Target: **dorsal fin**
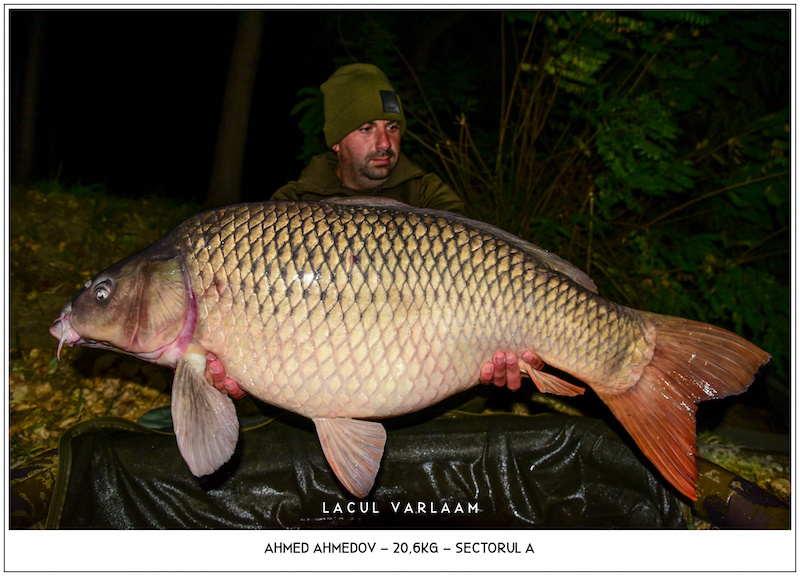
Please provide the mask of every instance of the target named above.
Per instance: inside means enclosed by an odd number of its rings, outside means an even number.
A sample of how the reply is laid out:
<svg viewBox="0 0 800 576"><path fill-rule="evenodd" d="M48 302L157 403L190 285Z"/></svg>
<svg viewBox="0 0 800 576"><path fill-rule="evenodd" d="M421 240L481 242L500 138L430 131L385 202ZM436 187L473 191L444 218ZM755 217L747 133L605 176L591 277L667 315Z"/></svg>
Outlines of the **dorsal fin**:
<svg viewBox="0 0 800 576"><path fill-rule="evenodd" d="M379 469L386 439L386 431L380 423L346 418L314 418L313 420L326 459L339 480L349 492L360 498L366 497L372 488Z"/></svg>

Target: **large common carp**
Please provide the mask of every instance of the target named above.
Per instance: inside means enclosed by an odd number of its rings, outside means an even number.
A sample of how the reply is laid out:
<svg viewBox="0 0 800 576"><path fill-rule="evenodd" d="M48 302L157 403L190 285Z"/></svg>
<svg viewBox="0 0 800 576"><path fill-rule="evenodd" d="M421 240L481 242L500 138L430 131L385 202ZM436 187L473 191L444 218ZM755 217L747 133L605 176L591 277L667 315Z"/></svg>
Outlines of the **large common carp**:
<svg viewBox="0 0 800 576"><path fill-rule="evenodd" d="M152 246L96 275L64 308L50 331L63 344L112 349L176 369L172 395L172 412L178 446L193 475L212 473L232 456L238 438L238 422L233 401L205 380L205 354L213 352L243 389L259 399L312 419L328 462L344 486L359 498L371 491L382 457L386 434L378 419L409 413L429 406L477 384L481 363L498 351L533 350L546 364L545 370L528 370L539 390L568 395L583 393L583 388L547 371L550 366L590 386L609 407L665 478L687 497L695 498L695 403L743 392L770 355L736 334L708 324L631 309L602 298L590 278L569 263L498 228L448 213L415 208L382 199L350 199L328 202L265 202L230 206L192 216Z"/></svg>

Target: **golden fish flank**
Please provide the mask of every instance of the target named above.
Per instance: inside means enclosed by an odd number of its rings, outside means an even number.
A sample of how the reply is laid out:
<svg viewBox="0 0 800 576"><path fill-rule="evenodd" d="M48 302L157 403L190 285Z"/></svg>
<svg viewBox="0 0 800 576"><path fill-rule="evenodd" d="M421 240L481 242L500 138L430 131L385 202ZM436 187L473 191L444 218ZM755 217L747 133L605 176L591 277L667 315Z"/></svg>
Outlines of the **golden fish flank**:
<svg viewBox="0 0 800 576"><path fill-rule="evenodd" d="M695 462L694 414L697 402L742 392L769 355L743 339L717 327L626 308L598 296L593 281L571 264L502 230L451 214L417 209L378 199L351 199L319 203L260 203L232 206L191 217L151 248L100 275L66 307L51 331L63 343L105 346L125 351L131 335L98 330L109 301L93 301L93 290L121 266L154 287L162 281L148 261L166 261L168 268L182 271L186 290L170 290L185 300L184 309L166 315L179 337L155 350L136 350L139 357L177 367L172 408L180 450L194 474L208 474L227 460L236 446L233 403L203 379L204 354L213 351L245 390L259 399L312 418L331 468L349 491L362 498L372 489L383 452L385 432L379 423L366 420L403 414L424 408L477 383L481 362L498 350L533 350L548 366L567 373L593 387L664 476L687 496L694 497ZM540 391L567 395L581 394L584 388L560 378L547 369L527 371Z"/></svg>

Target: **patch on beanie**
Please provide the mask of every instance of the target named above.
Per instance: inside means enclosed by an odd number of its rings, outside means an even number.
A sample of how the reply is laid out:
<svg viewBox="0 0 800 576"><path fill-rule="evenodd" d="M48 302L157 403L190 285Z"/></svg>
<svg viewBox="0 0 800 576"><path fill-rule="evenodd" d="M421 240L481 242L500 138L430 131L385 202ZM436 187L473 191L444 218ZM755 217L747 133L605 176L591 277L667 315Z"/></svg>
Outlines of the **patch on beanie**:
<svg viewBox="0 0 800 576"><path fill-rule="evenodd" d="M382 100L383 110L384 113L401 114L401 111L399 101L395 92L382 90L381 89L380 94Z"/></svg>

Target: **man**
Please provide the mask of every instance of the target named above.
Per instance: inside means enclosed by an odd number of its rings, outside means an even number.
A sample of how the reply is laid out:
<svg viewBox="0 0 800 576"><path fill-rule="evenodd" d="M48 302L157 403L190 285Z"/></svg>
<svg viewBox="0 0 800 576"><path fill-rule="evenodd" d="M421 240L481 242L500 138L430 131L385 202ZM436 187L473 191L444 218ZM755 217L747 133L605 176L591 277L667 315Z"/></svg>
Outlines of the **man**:
<svg viewBox="0 0 800 576"><path fill-rule="evenodd" d="M351 64L338 69L321 87L323 96L325 121L323 130L329 151L313 158L297 180L290 182L275 192L272 200L314 200L345 196L370 196L390 198L415 206L463 213L464 205L458 195L436 175L427 173L401 153L401 138L407 127L400 100L387 78L376 66L365 64Z"/></svg>
<svg viewBox="0 0 800 576"><path fill-rule="evenodd" d="M314 157L302 172L298 180L290 182L273 193L272 200L300 200L307 201L346 196L370 196L395 199L414 206L463 213L463 203L456 193L436 175L427 173L401 153L401 138L405 130L405 119L399 98L384 73L375 66L367 64L350 64L339 69L321 86L324 102L324 135L330 151ZM480 382L516 390L521 386L521 370L542 369L543 363L530 351L526 351L520 360L515 353L498 353L481 368ZM221 391L236 399L246 396L234 380L226 377L224 368L214 355L208 355L206 377Z"/></svg>

